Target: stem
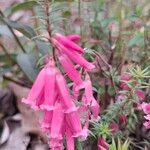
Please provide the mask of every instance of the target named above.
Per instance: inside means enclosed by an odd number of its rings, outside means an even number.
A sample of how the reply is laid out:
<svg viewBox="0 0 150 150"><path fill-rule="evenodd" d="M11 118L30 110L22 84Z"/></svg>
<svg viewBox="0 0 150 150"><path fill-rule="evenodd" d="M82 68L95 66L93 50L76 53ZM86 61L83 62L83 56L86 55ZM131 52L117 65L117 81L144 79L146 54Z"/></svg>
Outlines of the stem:
<svg viewBox="0 0 150 150"><path fill-rule="evenodd" d="M18 81L6 76L7 75L3 75L3 79L13 82L16 84L26 87L31 88L31 86L27 85L20 81Z"/></svg>
<svg viewBox="0 0 150 150"><path fill-rule="evenodd" d="M47 0L45 0L45 9L46 17L47 27L47 31L49 35L49 39L48 39L50 43L52 43L51 40L52 34L51 27L51 23L49 17L50 17L49 8L49 1ZM52 45L52 49L53 57L54 61L56 61L55 53L55 49Z"/></svg>
<svg viewBox="0 0 150 150"><path fill-rule="evenodd" d="M16 41L20 47L23 52L25 53L26 52L18 37L16 35L12 28L7 22L6 20L5 22L5 18L4 20L5 16L1 10L0 11L0 15L2 16L2 20L7 26L13 35Z"/></svg>

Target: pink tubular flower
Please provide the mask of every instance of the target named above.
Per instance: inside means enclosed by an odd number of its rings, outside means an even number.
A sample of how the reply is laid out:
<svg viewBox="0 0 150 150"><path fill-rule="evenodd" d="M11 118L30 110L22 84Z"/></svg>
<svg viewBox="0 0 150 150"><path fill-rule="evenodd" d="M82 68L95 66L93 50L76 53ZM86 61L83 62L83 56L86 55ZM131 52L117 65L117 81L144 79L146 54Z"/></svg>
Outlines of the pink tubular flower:
<svg viewBox="0 0 150 150"><path fill-rule="evenodd" d="M66 125L66 134L67 148L69 150L74 150L74 138L71 131L70 132L69 126Z"/></svg>
<svg viewBox="0 0 150 150"><path fill-rule="evenodd" d="M61 98L62 99L60 99L65 107L65 108L67 112L76 110L76 108L73 102L72 103L72 99L69 93L67 85L64 78L61 73L58 73L56 76L56 82L58 89L58 93L60 94Z"/></svg>
<svg viewBox="0 0 150 150"><path fill-rule="evenodd" d="M54 44L58 49L61 53L62 51L74 62L84 67L85 69L90 70L94 69L96 67L91 63L89 62L81 56L78 52L74 51L71 51L64 46L58 41L54 39L52 40Z"/></svg>
<svg viewBox="0 0 150 150"><path fill-rule="evenodd" d="M38 76L37 77L37 78L34 83L29 93L27 98L26 99L24 98L23 97L22 102L26 103L27 104L31 105L32 108L38 109L40 104L44 101L43 94L44 93L45 79L46 70L44 67L40 72Z"/></svg>
<svg viewBox="0 0 150 150"><path fill-rule="evenodd" d="M81 39L81 37L79 35L75 34L67 36L68 39L74 42L80 41Z"/></svg>
<svg viewBox="0 0 150 150"><path fill-rule="evenodd" d="M67 48L71 50L78 51L76 52L82 53L85 51L79 46L73 42L68 38L58 33L56 33L54 37L54 38ZM72 39L73 41L73 36Z"/></svg>
<svg viewBox="0 0 150 150"><path fill-rule="evenodd" d="M98 119L98 116L100 112L100 107L96 100L95 101L95 97L94 99L93 97L91 106L93 117L94 119Z"/></svg>
<svg viewBox="0 0 150 150"><path fill-rule="evenodd" d="M145 98L145 94L142 90L138 89L140 90L136 90L136 94L140 100L144 100Z"/></svg>
<svg viewBox="0 0 150 150"><path fill-rule="evenodd" d="M56 108L53 112L52 120L51 127L50 137L56 139L62 139L62 134L61 133L63 125L64 117L64 111L60 103L56 102L56 105L55 103Z"/></svg>
<svg viewBox="0 0 150 150"><path fill-rule="evenodd" d="M74 81L76 85L82 84L83 81L81 80L81 76L75 68L72 62L65 54L61 54L58 58L59 58L59 60L65 71L71 80Z"/></svg>
<svg viewBox="0 0 150 150"><path fill-rule="evenodd" d="M142 103L141 106L145 114L150 114L150 103Z"/></svg>
<svg viewBox="0 0 150 150"><path fill-rule="evenodd" d="M109 150L109 147L106 141L103 137L99 137L98 140L98 150Z"/></svg>
<svg viewBox="0 0 150 150"><path fill-rule="evenodd" d="M40 106L42 110L43 109L50 110L54 109L54 105L56 97L55 88L55 81L56 73L57 71L55 67L50 67L46 68L45 82L46 81L44 89L44 101L42 105Z"/></svg>
<svg viewBox="0 0 150 150"><path fill-rule="evenodd" d="M69 126L69 127L73 133L73 136L76 137L80 137L82 134L82 128L80 119L79 115L77 111L71 111L73 112L66 113L66 119Z"/></svg>

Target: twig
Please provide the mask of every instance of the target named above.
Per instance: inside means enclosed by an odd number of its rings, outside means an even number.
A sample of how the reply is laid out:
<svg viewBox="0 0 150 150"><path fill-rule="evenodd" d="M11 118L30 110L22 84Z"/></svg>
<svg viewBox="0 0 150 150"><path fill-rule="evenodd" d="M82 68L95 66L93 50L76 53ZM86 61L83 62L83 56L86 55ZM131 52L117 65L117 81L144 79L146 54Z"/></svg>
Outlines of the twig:
<svg viewBox="0 0 150 150"><path fill-rule="evenodd" d="M4 20L5 16L1 10L0 11L0 15L2 16L2 20L7 26L13 35L16 41L20 47L23 52L25 53L26 52L23 46L18 38L12 28L7 22L6 20L5 22L5 18Z"/></svg>
<svg viewBox="0 0 150 150"><path fill-rule="evenodd" d="M26 87L31 88L31 86L27 85L20 81L15 80L5 75L3 75L3 79L10 81L22 86Z"/></svg>

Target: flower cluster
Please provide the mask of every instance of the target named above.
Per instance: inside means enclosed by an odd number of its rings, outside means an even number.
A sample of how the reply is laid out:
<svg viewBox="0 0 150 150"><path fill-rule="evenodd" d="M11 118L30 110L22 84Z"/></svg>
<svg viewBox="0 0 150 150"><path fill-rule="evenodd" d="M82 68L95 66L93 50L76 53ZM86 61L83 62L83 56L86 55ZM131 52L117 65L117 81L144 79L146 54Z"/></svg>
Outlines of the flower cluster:
<svg viewBox="0 0 150 150"><path fill-rule="evenodd" d="M84 52L84 50L74 42L80 40L80 36L76 35L66 36L56 33L51 40L53 45L55 49L55 54L66 74L70 79L73 83L72 93L71 93L66 81L60 70L56 66L55 62L52 57L45 66L40 72L29 93L27 98L23 98L23 102L30 105L33 109L38 110L43 110L44 112L43 120L40 123L42 129L48 136L50 141L49 142L50 148L53 150L59 150L63 149L63 142L65 138L66 140L68 150L74 150L74 138L79 138L83 140L87 138L88 134L89 119L91 118L97 119L100 112L100 108L98 103L94 97L93 98L92 86L91 82L90 77L87 72L91 70L95 67L92 63L87 61L82 55ZM80 103L78 98L81 89L85 90L84 91ZM81 122L81 114L85 113L86 115ZM81 67L84 71L84 75L80 73ZM75 65L79 65L78 70ZM78 102L81 104L77 106Z"/></svg>

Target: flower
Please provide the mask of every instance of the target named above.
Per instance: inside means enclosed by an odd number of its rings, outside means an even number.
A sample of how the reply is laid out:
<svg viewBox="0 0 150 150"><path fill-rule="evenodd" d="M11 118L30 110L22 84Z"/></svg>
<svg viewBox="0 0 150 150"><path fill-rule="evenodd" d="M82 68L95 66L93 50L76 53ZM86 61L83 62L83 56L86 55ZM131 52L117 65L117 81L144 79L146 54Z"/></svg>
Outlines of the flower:
<svg viewBox="0 0 150 150"><path fill-rule="evenodd" d="M98 150L109 150L108 144L107 143L105 139L104 140L104 136L103 138L102 136L98 138Z"/></svg>
<svg viewBox="0 0 150 150"><path fill-rule="evenodd" d="M75 64L80 65L80 67L84 67L85 72L94 68L95 66L91 63L86 60L82 55L83 49L74 42L80 40L80 36L76 35L64 36L57 33L52 39L52 41L55 46L56 53L58 57L59 62L67 75L73 83L72 92L73 90L73 96L71 93L64 76L62 74L56 66L54 61L52 58L46 59L45 63L46 63L45 67L40 71L27 97L28 98L23 98L23 102L30 105L33 109L40 109L44 111L43 119L40 122L41 130L46 133L49 139L49 145L52 150L63 150L63 143L64 135L66 135L66 141L68 150L74 150L74 138L79 138L85 140L89 134L88 129L89 125L90 111L91 110L94 119L97 119L100 111L100 108L98 103L93 96L92 85L90 78L90 76L86 73L85 77L85 81L83 81L82 74L76 69ZM78 101L78 97L81 89L85 89L83 95L84 95L82 101L83 105L77 107L75 104L75 100ZM80 112L88 114L84 117L81 121L80 116Z"/></svg>
<svg viewBox="0 0 150 150"><path fill-rule="evenodd" d="M117 131L118 133L119 128L118 124L114 122L111 122L109 126L109 128L110 128L112 133L115 134Z"/></svg>
<svg viewBox="0 0 150 150"><path fill-rule="evenodd" d="M72 40L77 40L78 39L79 41L79 36L77 39L77 35L75 39L75 36L73 36L69 37L69 38L62 35L58 33L55 33L54 38L58 41L60 41L58 42L67 48L80 53L83 53L84 51L81 47L74 43Z"/></svg>
<svg viewBox="0 0 150 150"><path fill-rule="evenodd" d="M150 103L142 103L141 106L145 114L150 114Z"/></svg>
<svg viewBox="0 0 150 150"><path fill-rule="evenodd" d="M128 90L126 91L130 90L130 88L127 83L127 82L131 80L132 77L131 76L127 74L123 74L120 79L121 79L122 82L120 86L123 90Z"/></svg>
<svg viewBox="0 0 150 150"><path fill-rule="evenodd" d="M121 125L125 125L126 124L128 120L126 115L121 115L119 118L119 122Z"/></svg>
<svg viewBox="0 0 150 150"><path fill-rule="evenodd" d="M145 94L142 90L138 89L137 91L136 89L136 94L140 100L144 100L145 98Z"/></svg>

